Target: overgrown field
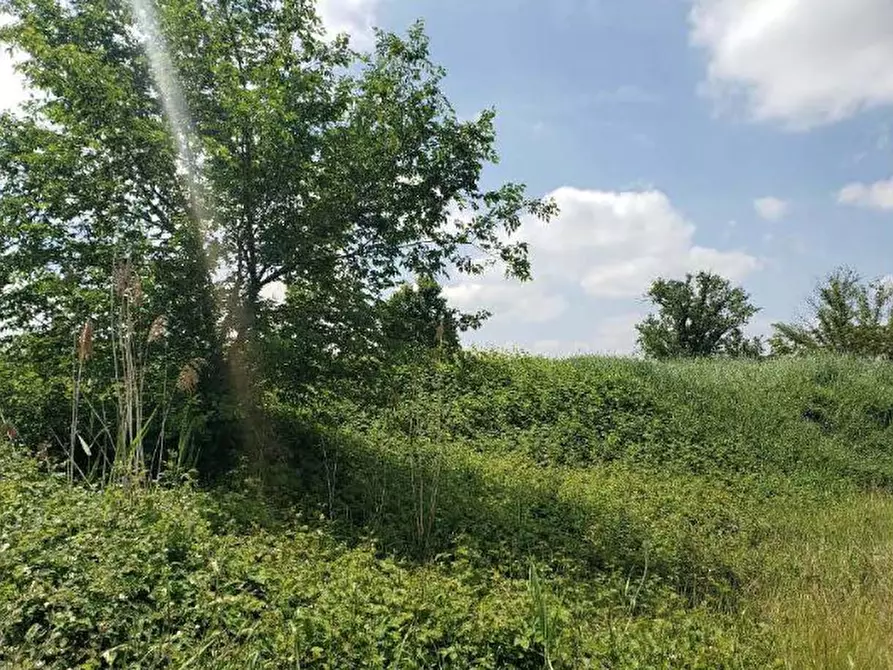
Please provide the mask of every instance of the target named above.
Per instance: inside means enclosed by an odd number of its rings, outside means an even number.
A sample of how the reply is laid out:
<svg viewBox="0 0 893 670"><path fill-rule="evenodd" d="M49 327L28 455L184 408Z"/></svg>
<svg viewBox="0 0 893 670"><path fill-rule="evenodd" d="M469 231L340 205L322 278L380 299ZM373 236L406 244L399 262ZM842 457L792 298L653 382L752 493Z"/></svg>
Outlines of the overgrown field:
<svg viewBox="0 0 893 670"><path fill-rule="evenodd" d="M256 477L248 465L211 484L186 479L142 489L74 487L21 444L0 444L0 668L249 668L893 668L893 366L845 359L656 363L593 357L562 361L475 353L449 363L432 363L382 383L374 402L354 403L337 394L296 408L270 393L267 409L279 465L272 476Z"/></svg>

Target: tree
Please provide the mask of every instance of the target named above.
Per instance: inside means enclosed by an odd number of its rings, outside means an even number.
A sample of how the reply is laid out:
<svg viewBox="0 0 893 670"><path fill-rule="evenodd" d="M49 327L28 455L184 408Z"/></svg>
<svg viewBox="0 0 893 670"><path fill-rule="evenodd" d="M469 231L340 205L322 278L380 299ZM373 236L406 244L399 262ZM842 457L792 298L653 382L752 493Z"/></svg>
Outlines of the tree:
<svg viewBox="0 0 893 670"><path fill-rule="evenodd" d="M740 287L733 287L726 278L707 272L700 272L696 275L687 274L685 280L668 280L659 278L653 282L647 296L658 308L658 314L649 316L636 327L639 334L638 343L646 356L662 359L681 357L705 357L717 355L738 356L758 356L762 349L759 338L749 339L744 336L743 328L759 310L751 304L749 295Z"/></svg>
<svg viewBox="0 0 893 670"><path fill-rule="evenodd" d="M770 341L774 354L791 354L827 351L843 354L890 358L893 354L893 287L887 282L877 281L865 284L858 273L848 268L839 268L832 273L818 286L807 303L811 315L800 323L773 323L775 331Z"/></svg>
<svg viewBox="0 0 893 670"><path fill-rule="evenodd" d="M414 284L404 284L382 304L381 313L382 329L389 346L394 349L414 349L429 350L435 348L450 352L460 349L460 332L478 328L489 315L486 311L473 314L463 314L449 306L440 286L432 277L419 277Z"/></svg>
<svg viewBox="0 0 893 670"><path fill-rule="evenodd" d="M556 211L553 203L527 197L521 183L485 190L480 185L483 168L497 159L492 110L469 120L459 120L440 86L445 72L430 61L427 38L418 24L405 37L379 32L373 53L355 53L345 37L326 42L312 1L161 0L156 7L158 32L138 25L128 3L115 0L0 0L0 12L12 18L0 30L0 40L23 55L20 70L37 95L20 115L0 118L0 333L36 333L63 346L89 317L101 342L113 267L125 261L140 273L145 288L144 319L166 315L183 359L209 354L228 340L242 346L275 338L279 355L323 360L371 347L380 335L373 317L381 296L398 285L407 274L436 277L450 271L479 273L492 263L503 263L511 276L526 280L530 273L526 244L510 240L526 214L548 219ZM241 354L235 364L254 377L245 386L255 388L263 377L264 364ZM288 301L280 306L263 299L264 288L276 283L287 286ZM170 60L164 69L158 66L158 53Z"/></svg>

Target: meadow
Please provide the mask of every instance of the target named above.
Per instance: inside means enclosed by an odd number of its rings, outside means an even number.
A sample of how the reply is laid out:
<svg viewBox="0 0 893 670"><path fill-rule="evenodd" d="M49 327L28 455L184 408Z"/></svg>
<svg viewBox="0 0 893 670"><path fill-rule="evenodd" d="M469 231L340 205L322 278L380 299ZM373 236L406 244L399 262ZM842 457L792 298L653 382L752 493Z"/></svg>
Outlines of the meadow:
<svg viewBox="0 0 893 670"><path fill-rule="evenodd" d="M275 441L276 467L261 475L245 463L209 480L189 472L142 487L70 483L59 466L18 439L0 444L0 668L767 668L893 668L893 367L883 363L831 357L745 361L719 360L663 362L589 357L563 360L474 352L399 370L361 402L336 389L300 405L269 393L264 410Z"/></svg>

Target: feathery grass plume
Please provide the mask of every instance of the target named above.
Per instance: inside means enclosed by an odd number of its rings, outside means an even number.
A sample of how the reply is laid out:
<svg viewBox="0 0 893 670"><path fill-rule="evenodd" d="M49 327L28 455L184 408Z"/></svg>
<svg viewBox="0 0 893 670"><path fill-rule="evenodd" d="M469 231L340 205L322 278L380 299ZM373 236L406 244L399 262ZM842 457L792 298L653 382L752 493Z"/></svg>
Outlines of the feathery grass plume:
<svg viewBox="0 0 893 670"><path fill-rule="evenodd" d="M0 432L10 441L15 441L19 435L16 430L11 424L3 424L0 428Z"/></svg>
<svg viewBox="0 0 893 670"><path fill-rule="evenodd" d="M199 380L199 371L205 364L204 359L196 358L191 360L182 366L179 372L176 385L177 389L187 394L193 394L197 387Z"/></svg>
<svg viewBox="0 0 893 670"><path fill-rule="evenodd" d="M144 297L144 293L142 287L142 280L134 271L131 276L129 291L131 301L135 307L140 307Z"/></svg>
<svg viewBox="0 0 893 670"><path fill-rule="evenodd" d="M82 328L78 340L78 359L81 364L91 357L93 349L93 325L91 319L87 319Z"/></svg>
<svg viewBox="0 0 893 670"><path fill-rule="evenodd" d="M147 337L147 343L151 344L164 338L167 334L167 320L164 315L160 315L154 319L149 329Z"/></svg>
<svg viewBox="0 0 893 670"><path fill-rule="evenodd" d="M130 271L129 264L119 266L115 267L113 275L114 286L116 294L120 297L123 297L128 288L129 284Z"/></svg>
<svg viewBox="0 0 893 670"><path fill-rule="evenodd" d="M73 374L73 385L72 408L69 432L69 448L67 473L69 482L73 482L76 467L75 460L75 451L78 440L78 419L81 388L84 365L92 354L93 344L93 327L92 320L88 318L84 324L76 341L76 352L77 364Z"/></svg>
<svg viewBox="0 0 893 670"><path fill-rule="evenodd" d="M138 307L142 304L144 293L142 287L142 280L129 260L122 265L116 267L114 271L113 278L115 291L119 298L128 299L133 306Z"/></svg>
<svg viewBox="0 0 893 670"><path fill-rule="evenodd" d="M191 364L187 363L180 369L177 380L177 389L188 394L192 394L196 389L198 382L198 374L194 367Z"/></svg>

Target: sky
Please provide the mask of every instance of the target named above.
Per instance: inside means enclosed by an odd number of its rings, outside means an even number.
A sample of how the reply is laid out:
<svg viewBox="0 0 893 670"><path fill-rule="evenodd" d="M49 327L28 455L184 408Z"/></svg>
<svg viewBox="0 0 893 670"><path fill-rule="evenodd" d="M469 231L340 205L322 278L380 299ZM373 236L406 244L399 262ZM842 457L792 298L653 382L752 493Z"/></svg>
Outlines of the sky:
<svg viewBox="0 0 893 670"><path fill-rule="evenodd" d="M626 354L635 352L635 323L650 311L643 296L655 276L676 277L703 269L717 272L744 286L761 310L750 325L752 334L768 334L773 322L797 319L814 284L837 266L849 265L869 279L893 274L893 2L887 0L331 0L320 0L319 10L330 32L349 32L356 47L371 45L373 25L403 33L416 19L424 19L434 59L449 71L444 86L460 117L471 118L485 108L496 108L500 164L485 170L485 188L509 181L525 183L531 195L554 197L562 211L549 225L525 220L520 235L530 243L534 280L526 284L505 280L500 273L475 278L451 277L444 289L453 305L466 311L487 308L495 314L483 328L467 338L470 343L558 356L588 352ZM23 96L5 53L0 58L0 105L10 106Z"/></svg>

